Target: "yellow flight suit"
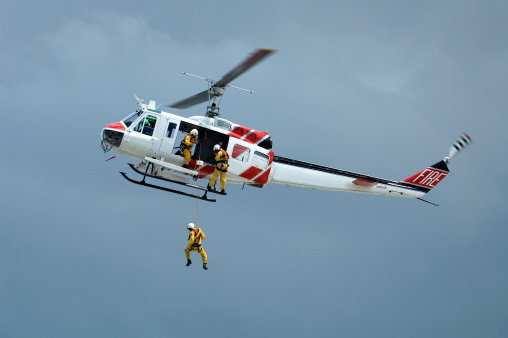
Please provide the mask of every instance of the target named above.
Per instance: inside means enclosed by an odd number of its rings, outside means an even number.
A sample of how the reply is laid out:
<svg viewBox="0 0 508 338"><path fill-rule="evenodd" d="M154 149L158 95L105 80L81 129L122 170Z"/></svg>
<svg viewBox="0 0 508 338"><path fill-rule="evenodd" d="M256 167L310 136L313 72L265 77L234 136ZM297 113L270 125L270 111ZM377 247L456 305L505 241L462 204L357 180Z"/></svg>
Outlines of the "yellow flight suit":
<svg viewBox="0 0 508 338"><path fill-rule="evenodd" d="M210 187L214 187L216 182L217 177L220 175L220 186L222 190L225 190L226 186L226 177L228 166L228 162L229 156L226 151L225 151L221 148L217 153L215 157L215 160L217 163L215 170L210 180L209 185Z"/></svg>
<svg viewBox="0 0 508 338"><path fill-rule="evenodd" d="M188 165L191 158L191 151L193 146L197 141L197 137L194 136L188 133L182 141L180 147L180 149L184 157L184 165Z"/></svg>
<svg viewBox="0 0 508 338"><path fill-rule="evenodd" d="M185 250L185 254L187 259L190 260L190 252L193 251L197 251L202 257L203 263L206 264L207 262L207 255L205 251L201 246L201 241L206 238L204 234L200 228L195 228L190 232L189 237L189 241L187 246Z"/></svg>

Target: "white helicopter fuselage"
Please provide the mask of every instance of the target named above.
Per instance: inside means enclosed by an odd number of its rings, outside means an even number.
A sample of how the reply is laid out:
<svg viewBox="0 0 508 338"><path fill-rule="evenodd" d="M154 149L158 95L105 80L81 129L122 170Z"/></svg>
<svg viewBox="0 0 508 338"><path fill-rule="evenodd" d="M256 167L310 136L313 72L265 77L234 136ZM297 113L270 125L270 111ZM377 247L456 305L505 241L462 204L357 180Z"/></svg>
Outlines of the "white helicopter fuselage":
<svg viewBox="0 0 508 338"><path fill-rule="evenodd" d="M403 181L393 181L278 156L271 150L272 141L268 133L254 130L217 117L196 116L187 118L155 109L155 104L152 100L149 105L141 104L142 108L121 121L109 125L102 131L102 138L107 148L112 149L141 161L136 168L147 171L149 166L153 175L183 182L188 182L190 177L194 178L209 179L215 170L215 162L213 154L213 146L218 143L230 155L227 177L227 183L239 183L257 187L262 187L269 183L335 191L343 191L403 197L420 198L449 173L443 160ZM188 169L183 168L184 158L179 153L180 140L192 129L199 130L199 142L194 146L192 159Z"/></svg>
<svg viewBox="0 0 508 338"><path fill-rule="evenodd" d="M101 146L105 152L112 149L140 160L137 166L129 164L134 171L144 176L142 181L133 180L124 173L120 172L129 182L175 193L215 201L207 198L206 194L199 196L151 184L144 182L147 177L209 191L210 189L188 183L190 177L196 180L200 178L209 179L215 170L215 158L213 148L217 144L229 154L227 177L227 183L239 183L259 187L271 183L335 191L343 191L403 197L420 198L429 191L449 173L447 165L456 154L471 142L471 138L464 133L452 147L448 156L431 166L401 181L393 181L275 155L272 150L272 140L267 132L260 132L219 118L219 108L215 101L221 97L227 87L251 91L230 85L233 80L275 51L267 48L258 48L246 59L217 81L195 75L184 73L208 81L208 89L168 106L175 109L183 109L209 101L209 106L205 116L196 116L187 118L157 110L153 100L147 105L135 95L141 108L121 121L109 125L103 128ZM194 145L192 159L186 168L183 167L184 159L179 150L181 140L194 129L198 130L198 143Z"/></svg>

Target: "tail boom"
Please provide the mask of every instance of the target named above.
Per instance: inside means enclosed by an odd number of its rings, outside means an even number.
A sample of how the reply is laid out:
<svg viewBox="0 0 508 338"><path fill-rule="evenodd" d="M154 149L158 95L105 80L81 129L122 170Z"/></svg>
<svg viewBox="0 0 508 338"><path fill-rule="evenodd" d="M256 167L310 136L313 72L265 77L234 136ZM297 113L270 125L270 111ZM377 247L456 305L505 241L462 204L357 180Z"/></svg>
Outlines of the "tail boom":
<svg viewBox="0 0 508 338"><path fill-rule="evenodd" d="M402 182L394 181L375 177L339 169L279 156L274 157L273 171L269 183L282 184L282 185L304 187L314 189L363 193L379 195L403 197L415 198L419 198L425 195L426 191L422 191L420 187L408 185Z"/></svg>
<svg viewBox="0 0 508 338"><path fill-rule="evenodd" d="M450 173L447 165L456 154L472 142L471 138L467 134L463 134L453 146L448 157L401 181L393 181L326 166L278 156L274 156L274 161L269 179L269 183L288 185L326 190L354 192L381 195L415 198L420 199L433 188Z"/></svg>

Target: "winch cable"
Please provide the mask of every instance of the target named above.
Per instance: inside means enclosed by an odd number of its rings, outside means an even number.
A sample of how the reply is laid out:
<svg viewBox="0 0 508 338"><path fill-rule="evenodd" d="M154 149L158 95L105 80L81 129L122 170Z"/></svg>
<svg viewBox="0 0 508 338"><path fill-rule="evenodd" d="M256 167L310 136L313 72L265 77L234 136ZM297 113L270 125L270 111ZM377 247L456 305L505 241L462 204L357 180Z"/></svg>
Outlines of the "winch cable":
<svg viewBox="0 0 508 338"><path fill-rule="evenodd" d="M198 161L200 161L196 164L198 164L197 187L198 185L197 192L197 206L196 223L196 227L198 227L199 206L199 198L200 200L199 191L199 178L200 180L199 168L201 161L201 148L202 144L200 144L199 150ZM205 193L206 195L206 192Z"/></svg>

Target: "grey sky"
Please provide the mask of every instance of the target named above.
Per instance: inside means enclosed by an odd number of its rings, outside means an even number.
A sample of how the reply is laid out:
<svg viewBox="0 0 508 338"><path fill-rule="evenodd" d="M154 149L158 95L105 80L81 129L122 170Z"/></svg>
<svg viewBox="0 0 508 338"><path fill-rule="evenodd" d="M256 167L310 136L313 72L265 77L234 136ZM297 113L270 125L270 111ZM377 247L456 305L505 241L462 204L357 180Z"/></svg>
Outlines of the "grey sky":
<svg viewBox="0 0 508 338"><path fill-rule="evenodd" d="M0 337L310 337L506 337L508 333L508 225L507 197L508 147L506 141L508 94L508 4L504 1L314 1L310 2L270 1L125 1L47 2L4 0L0 5L0 98L3 103L1 140L4 165L0 168ZM196 200L136 186L125 181L117 172L127 170L128 157L108 161L100 148L100 132L105 125L122 119L137 108L133 95L167 105L205 89L205 82L179 74L183 71L218 79L259 46L280 50L232 83L256 91L253 95L229 89L222 102L222 118L271 134L277 154L399 181L442 159L462 131L472 136L474 143L450 163L451 175L425 197L441 206L436 207L414 200L271 186L260 189L228 185L228 195L215 204L199 202L199 223L207 237L203 244L209 256L209 271L203 271L198 263L185 268L186 223L196 220ZM183 116L203 115L204 104L181 112Z"/></svg>

